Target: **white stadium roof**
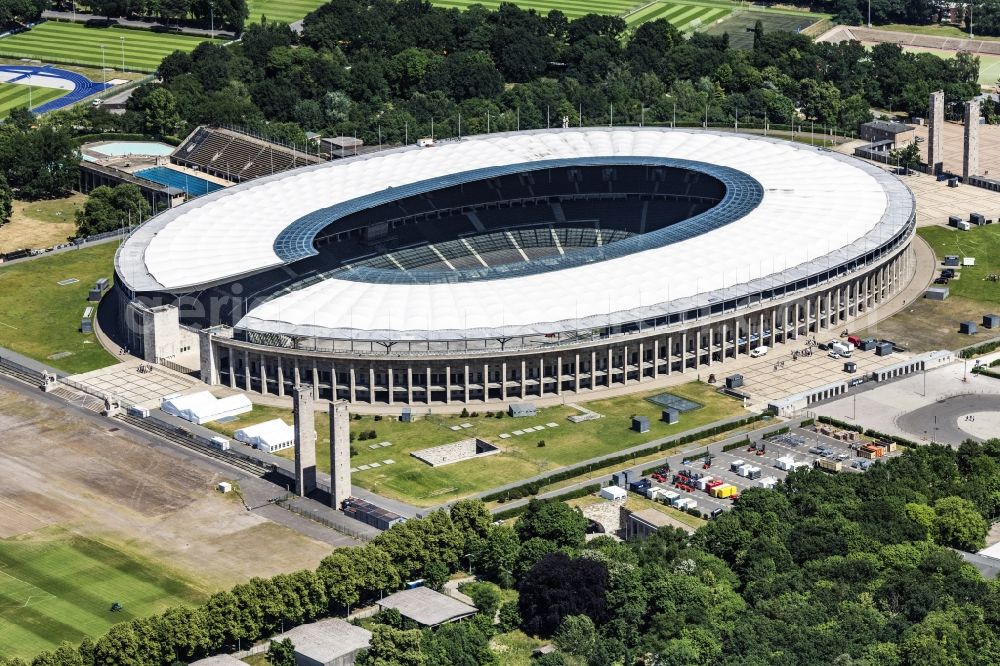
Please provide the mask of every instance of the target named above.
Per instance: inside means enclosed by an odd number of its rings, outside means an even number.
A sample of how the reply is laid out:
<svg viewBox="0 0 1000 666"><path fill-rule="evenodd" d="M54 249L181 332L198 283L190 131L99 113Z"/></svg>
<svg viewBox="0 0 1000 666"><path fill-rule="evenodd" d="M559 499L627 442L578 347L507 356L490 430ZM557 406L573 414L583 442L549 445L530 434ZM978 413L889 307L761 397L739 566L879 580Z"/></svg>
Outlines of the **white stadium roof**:
<svg viewBox="0 0 1000 666"><path fill-rule="evenodd" d="M461 282L384 284L329 278L276 298L251 310L239 325L259 331L326 337L417 339L476 336L495 330L515 335L541 334L636 319L635 314L666 302L698 298L703 305L709 293L761 281L772 285L803 274L802 267L839 263L876 247L908 224L913 212L912 195L898 179L862 161L813 147L742 134L653 128L588 128L484 135L424 148L409 147L297 169L222 190L157 216L130 237L116 259L119 277L135 291L190 291L283 264L274 246L283 232L309 213L389 189L469 171L551 160L584 160L598 158L665 158L729 167L757 181L764 191L759 204L737 220L685 240L610 259L532 275Z"/></svg>

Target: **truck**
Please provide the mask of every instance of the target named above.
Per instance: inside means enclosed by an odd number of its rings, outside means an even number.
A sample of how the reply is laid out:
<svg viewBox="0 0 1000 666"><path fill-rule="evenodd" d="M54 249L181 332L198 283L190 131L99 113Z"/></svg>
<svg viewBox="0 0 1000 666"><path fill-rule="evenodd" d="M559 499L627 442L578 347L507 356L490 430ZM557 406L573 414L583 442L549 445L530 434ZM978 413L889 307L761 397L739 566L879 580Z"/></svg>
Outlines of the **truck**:
<svg viewBox="0 0 1000 666"><path fill-rule="evenodd" d="M745 476L751 480L755 480L760 478L762 473L761 468L755 466L750 468Z"/></svg>
<svg viewBox="0 0 1000 666"><path fill-rule="evenodd" d="M715 479L711 476L704 476L696 481L695 486L700 490L705 491L710 483Z"/></svg>
<svg viewBox="0 0 1000 666"><path fill-rule="evenodd" d="M777 478L773 476L767 476L769 477L764 477L757 480L758 487L769 489L773 488L777 483Z"/></svg>
<svg viewBox="0 0 1000 666"><path fill-rule="evenodd" d="M830 343L829 348L832 351L836 351L842 357L850 357L852 346L848 343L837 340Z"/></svg>
<svg viewBox="0 0 1000 666"><path fill-rule="evenodd" d="M228 439L224 437L218 436L213 436L209 442L209 446L214 449L221 451L228 451L230 448L230 443Z"/></svg>
<svg viewBox="0 0 1000 666"><path fill-rule="evenodd" d="M680 494L675 491L666 491L660 494L660 498L664 503L668 504L673 505L674 501L680 498Z"/></svg>
<svg viewBox="0 0 1000 666"><path fill-rule="evenodd" d="M814 464L816 468L833 473L839 473L842 469L842 464L840 461L823 458L820 458L815 460Z"/></svg>
<svg viewBox="0 0 1000 666"><path fill-rule="evenodd" d="M745 460L734 460L730 465L730 471L737 473L740 467L745 464Z"/></svg>

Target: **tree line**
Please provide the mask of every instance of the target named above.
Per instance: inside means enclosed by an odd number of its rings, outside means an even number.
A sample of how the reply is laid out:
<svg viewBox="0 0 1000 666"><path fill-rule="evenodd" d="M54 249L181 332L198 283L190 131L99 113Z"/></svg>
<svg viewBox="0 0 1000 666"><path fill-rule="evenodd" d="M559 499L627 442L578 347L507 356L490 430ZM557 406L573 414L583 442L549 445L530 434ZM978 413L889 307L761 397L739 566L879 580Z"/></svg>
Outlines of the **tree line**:
<svg viewBox="0 0 1000 666"><path fill-rule="evenodd" d="M480 666L501 663L489 640L498 633L517 629L554 642L560 650L535 660L537 664L665 664L706 665L839 664L845 666L933 666L1000 662L1000 581L986 581L951 548L973 550L982 547L990 517L1000 511L1000 439L981 444L968 441L958 449L933 445L914 448L861 474L830 475L816 470L796 470L773 490L747 489L731 510L692 534L664 528L645 541L622 543L605 536L586 541L587 520L578 509L559 502L533 500L515 525L496 523L481 501L469 499L391 528L365 546L334 550L316 569L255 579L213 595L199 607L174 607L159 615L117 624L100 638L38 655L31 666L169 665L243 647L292 626L330 615L342 615L417 578L439 589L453 573L469 568L480 581L465 588L481 611L475 621L424 631L392 610L366 621L373 632L372 645L358 663L371 665ZM20 660L0 659L1 666L25 666Z"/></svg>
<svg viewBox="0 0 1000 666"><path fill-rule="evenodd" d="M559 10L543 14L504 3L496 12L475 6L464 12L414 0L348 0L324 5L306 17L301 37L282 24L249 24L240 43L225 48L205 42L190 54L178 52L166 57L159 70L163 82L140 88L129 103L133 126L144 130L182 134L196 124L238 124L301 146L307 130L329 135L356 135L369 143L399 143L432 133L442 137L465 134L563 125L608 125L650 123L670 124L805 123L849 133L877 107L923 115L930 91L944 88L950 108L978 93L978 59L967 54L948 60L926 53L909 53L887 43L868 50L859 43L819 44L802 35L757 29L752 50L730 49L727 37L697 33L685 38L666 19L650 22L630 31L621 17L590 15L569 21Z"/></svg>

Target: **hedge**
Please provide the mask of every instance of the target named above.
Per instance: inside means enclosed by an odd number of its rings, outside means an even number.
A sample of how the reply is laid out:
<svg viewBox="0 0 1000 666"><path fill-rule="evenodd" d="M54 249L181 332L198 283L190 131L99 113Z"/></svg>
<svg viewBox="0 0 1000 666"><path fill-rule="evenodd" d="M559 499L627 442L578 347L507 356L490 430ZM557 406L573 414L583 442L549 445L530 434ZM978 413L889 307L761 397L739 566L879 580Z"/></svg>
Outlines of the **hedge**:
<svg viewBox="0 0 1000 666"><path fill-rule="evenodd" d="M156 137L151 135L124 133L107 132L105 133L99 133L80 135L73 138L74 143L78 146L87 143L98 141L157 141Z"/></svg>
<svg viewBox="0 0 1000 666"><path fill-rule="evenodd" d="M972 358L972 357L988 353L1000 348L1000 339L999 339L964 349L959 352L959 356L964 359Z"/></svg>
<svg viewBox="0 0 1000 666"><path fill-rule="evenodd" d="M601 484L595 483L548 498L555 501L565 501L590 495L597 492L601 489ZM504 520L519 516L527 510L527 505L521 506L493 513L494 520Z"/></svg>
<svg viewBox="0 0 1000 666"><path fill-rule="evenodd" d="M874 439L886 441L891 441L903 446L910 447L914 447L918 446L918 443L899 436L886 434L869 428L865 430L863 434Z"/></svg>
<svg viewBox="0 0 1000 666"><path fill-rule="evenodd" d="M819 416L818 421L824 424L831 425L835 427L860 433L864 433L864 428L860 426L835 419L825 416Z"/></svg>
<svg viewBox="0 0 1000 666"><path fill-rule="evenodd" d="M651 453L666 451L671 448L740 428L764 419L766 415L754 415L754 416L718 425L655 445L651 445L631 453L614 456L586 466L577 466L561 470L537 480L481 496L484 502L496 501L501 502L519 499L537 494L543 487L579 476L594 469L617 465ZM706 454L700 454L690 459L699 459Z"/></svg>
<svg viewBox="0 0 1000 666"><path fill-rule="evenodd" d="M975 374L983 375L988 377L1000 379L1000 373L989 370L984 366L977 366L971 371Z"/></svg>
<svg viewBox="0 0 1000 666"><path fill-rule="evenodd" d="M815 422L815 419L811 418L804 420L800 423L800 427L804 428L807 427L813 426Z"/></svg>
<svg viewBox="0 0 1000 666"><path fill-rule="evenodd" d="M746 439L728 444L722 447L722 451L726 452L740 448L747 447L751 446L751 441L748 436Z"/></svg>

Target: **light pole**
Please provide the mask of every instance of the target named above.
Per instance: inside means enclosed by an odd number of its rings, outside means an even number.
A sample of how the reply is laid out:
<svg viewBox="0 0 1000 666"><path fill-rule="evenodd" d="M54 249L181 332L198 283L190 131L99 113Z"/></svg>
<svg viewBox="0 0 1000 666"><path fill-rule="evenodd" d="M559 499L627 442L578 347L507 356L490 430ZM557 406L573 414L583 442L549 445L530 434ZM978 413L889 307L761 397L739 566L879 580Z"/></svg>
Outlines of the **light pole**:
<svg viewBox="0 0 1000 666"><path fill-rule="evenodd" d="M105 87L106 85L106 77L105 54L105 45L100 45L102 57L102 81Z"/></svg>
<svg viewBox="0 0 1000 666"><path fill-rule="evenodd" d="M125 39L123 35L120 38L121 49L122 63L122 68L123 72L126 68L125 51Z"/></svg>
<svg viewBox="0 0 1000 666"><path fill-rule="evenodd" d="M211 37L214 41L214 3L210 3L210 13Z"/></svg>
<svg viewBox="0 0 1000 666"><path fill-rule="evenodd" d="M871 17L871 0L868 0L868 18L867 25L869 29L872 28Z"/></svg>
<svg viewBox="0 0 1000 666"><path fill-rule="evenodd" d="M969 38L972 39L973 37L972 23L973 11L973 5L970 1L969 6Z"/></svg>

